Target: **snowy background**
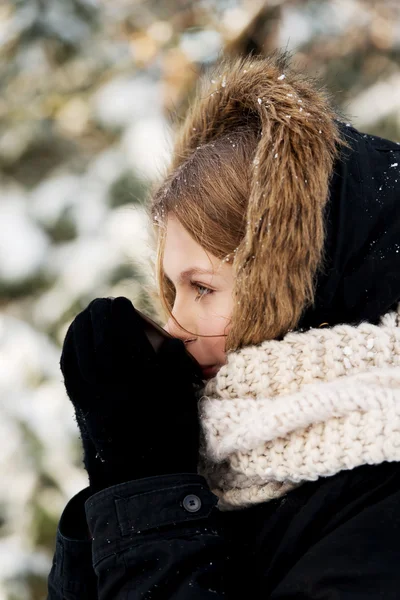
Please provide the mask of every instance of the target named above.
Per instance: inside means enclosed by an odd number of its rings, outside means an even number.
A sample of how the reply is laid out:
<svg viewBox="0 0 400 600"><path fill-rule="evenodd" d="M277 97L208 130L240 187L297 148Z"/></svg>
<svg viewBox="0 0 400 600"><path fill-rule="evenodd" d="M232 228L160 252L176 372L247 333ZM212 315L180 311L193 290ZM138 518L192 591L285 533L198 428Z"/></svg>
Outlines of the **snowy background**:
<svg viewBox="0 0 400 600"><path fill-rule="evenodd" d="M146 290L148 260L150 251L143 203L150 185L159 178L170 152L172 116L183 113L198 75L223 52L238 54L251 51L267 53L276 48L292 50L296 65L324 82L347 117L360 129L400 141L400 3L396 0L294 0L288 1L186 0L3 0L0 4L0 441L0 600L33 600L45 598L47 576L51 565L57 520L68 499L86 484L76 426L63 386L59 366L61 347L69 322L95 297L124 295L154 316L153 306Z"/></svg>

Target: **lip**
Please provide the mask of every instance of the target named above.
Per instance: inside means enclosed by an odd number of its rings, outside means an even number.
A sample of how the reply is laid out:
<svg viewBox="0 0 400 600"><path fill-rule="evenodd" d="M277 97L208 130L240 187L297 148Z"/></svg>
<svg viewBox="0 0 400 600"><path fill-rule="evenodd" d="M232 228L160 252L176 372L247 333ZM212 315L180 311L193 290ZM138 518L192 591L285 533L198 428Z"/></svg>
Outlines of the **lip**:
<svg viewBox="0 0 400 600"><path fill-rule="evenodd" d="M209 379L215 376L220 368L219 365L205 365L201 367L204 379Z"/></svg>

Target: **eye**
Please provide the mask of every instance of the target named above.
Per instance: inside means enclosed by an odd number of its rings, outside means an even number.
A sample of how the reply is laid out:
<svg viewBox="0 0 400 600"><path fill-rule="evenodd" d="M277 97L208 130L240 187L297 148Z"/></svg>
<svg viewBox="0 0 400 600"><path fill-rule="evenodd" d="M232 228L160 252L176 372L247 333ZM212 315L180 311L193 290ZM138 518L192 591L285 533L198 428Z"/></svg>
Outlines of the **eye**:
<svg viewBox="0 0 400 600"><path fill-rule="evenodd" d="M190 283L191 287L192 287L198 290L198 293L195 299L195 301L199 300L204 296L211 294L215 291L202 285L198 283L191 281Z"/></svg>

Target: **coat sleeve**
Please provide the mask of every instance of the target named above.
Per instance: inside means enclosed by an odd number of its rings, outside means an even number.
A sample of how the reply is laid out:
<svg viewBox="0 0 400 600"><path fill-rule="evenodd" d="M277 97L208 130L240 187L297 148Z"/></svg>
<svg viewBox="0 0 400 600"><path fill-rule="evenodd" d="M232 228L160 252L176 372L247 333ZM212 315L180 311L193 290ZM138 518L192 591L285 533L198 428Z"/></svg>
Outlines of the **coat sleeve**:
<svg viewBox="0 0 400 600"><path fill-rule="evenodd" d="M344 512L337 506L332 508L332 520L330 524L323 526L315 513L315 529L308 532L312 537L315 530L323 529L323 535L292 565L270 595L271 600L318 600L323 598L327 600L354 600L359 598L363 600L375 600L382 598L386 600L397 600L400 596L400 486L398 477L392 481L397 484L388 492L384 487L372 482L368 495L368 504L361 505L349 504Z"/></svg>
<svg viewBox="0 0 400 600"><path fill-rule="evenodd" d="M210 491L204 478L196 474L173 474L132 481L105 489L88 499L85 504L87 520L93 539L93 564L98 580L98 595L100 600L140 599L147 598L169 600L215 600L225 595L224 571L227 563L227 550L218 522L217 497Z"/></svg>
<svg viewBox="0 0 400 600"><path fill-rule="evenodd" d="M47 600L97 600L97 578L92 565L92 541L89 534L85 512L85 502L91 495L90 488L85 488L70 500L64 510L59 522L56 538L56 543L52 566L48 579L48 593Z"/></svg>

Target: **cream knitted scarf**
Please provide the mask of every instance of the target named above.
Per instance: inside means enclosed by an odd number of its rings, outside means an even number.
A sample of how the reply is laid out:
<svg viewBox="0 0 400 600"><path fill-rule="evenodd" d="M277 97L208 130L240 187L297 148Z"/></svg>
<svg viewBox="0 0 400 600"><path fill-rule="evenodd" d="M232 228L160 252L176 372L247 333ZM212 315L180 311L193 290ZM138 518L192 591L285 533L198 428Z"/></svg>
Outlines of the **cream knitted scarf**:
<svg viewBox="0 0 400 600"><path fill-rule="evenodd" d="M199 402L199 411L202 427L202 446L198 471L207 479L212 490L218 497L220 510L232 510L279 497L303 483L366 464L377 464L387 461L400 461L400 304L397 311L384 316L378 326L363 323L356 327L341 324L329 329L315 329L302 333L288 333L282 341L266 341L256 346L249 346L227 355L227 362L213 379L207 382Z"/></svg>

